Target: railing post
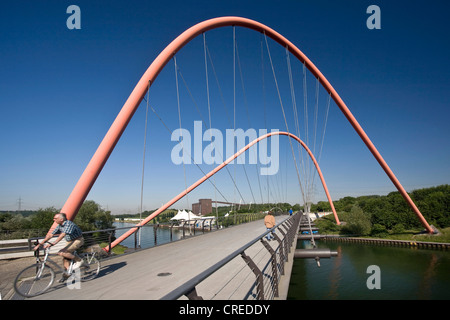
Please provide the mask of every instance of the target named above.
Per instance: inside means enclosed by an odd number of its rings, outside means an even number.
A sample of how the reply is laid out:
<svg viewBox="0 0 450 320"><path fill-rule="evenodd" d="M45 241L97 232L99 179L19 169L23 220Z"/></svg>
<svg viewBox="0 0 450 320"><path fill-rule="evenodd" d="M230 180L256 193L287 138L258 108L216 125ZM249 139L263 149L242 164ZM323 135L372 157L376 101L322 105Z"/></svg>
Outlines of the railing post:
<svg viewBox="0 0 450 320"><path fill-rule="evenodd" d="M111 248L112 250L111 246L112 242L111 239L112 241L112 236L113 232L111 231L109 234L108 241L109 245L108 243L108 254L111 255Z"/></svg>
<svg viewBox="0 0 450 320"><path fill-rule="evenodd" d="M287 255L290 251L290 227L283 224L284 225L282 225L285 229L284 233L280 228L280 232L284 235L284 237L286 248L286 253Z"/></svg>
<svg viewBox="0 0 450 320"><path fill-rule="evenodd" d="M160 225L156 224L154 226L153 224L154 239L154 244L156 247L157 243L157 230L159 226Z"/></svg>
<svg viewBox="0 0 450 320"><path fill-rule="evenodd" d="M277 297L279 296L278 283L278 276L276 260L276 254L275 250L271 247L269 243L267 243L262 237L261 240L262 243L269 252L271 256L272 274L273 281L272 283L272 287L274 292L274 296Z"/></svg>
<svg viewBox="0 0 450 320"><path fill-rule="evenodd" d="M139 231L140 233L140 229L138 227L138 232L136 232L134 234L134 248L136 251L137 247L137 239L138 233Z"/></svg>
<svg viewBox="0 0 450 320"><path fill-rule="evenodd" d="M278 228L278 231L282 234L283 238L282 242L284 247L284 259L287 263L288 259L288 249L286 241L287 241L286 237L286 233L280 228Z"/></svg>
<svg viewBox="0 0 450 320"><path fill-rule="evenodd" d="M283 251L283 248L282 241L279 237L274 231L272 234L279 244L280 252L280 274L283 275L284 275L284 264L286 260L285 255Z"/></svg>
<svg viewBox="0 0 450 320"><path fill-rule="evenodd" d="M243 253L242 251L241 256L250 268L255 275L256 276L257 292L257 296L258 300L264 300L263 278L263 275L261 271L256 265L251 258L246 255L244 251Z"/></svg>
<svg viewBox="0 0 450 320"><path fill-rule="evenodd" d="M203 298L197 294L195 286L192 290L187 293L186 294L186 298L187 296L189 300L203 300Z"/></svg>

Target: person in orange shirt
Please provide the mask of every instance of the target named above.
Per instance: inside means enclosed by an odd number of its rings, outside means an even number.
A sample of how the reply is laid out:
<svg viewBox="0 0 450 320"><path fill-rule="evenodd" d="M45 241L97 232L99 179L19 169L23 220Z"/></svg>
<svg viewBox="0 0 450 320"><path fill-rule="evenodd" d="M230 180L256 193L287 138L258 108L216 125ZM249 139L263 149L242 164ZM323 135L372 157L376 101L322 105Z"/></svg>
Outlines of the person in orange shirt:
<svg viewBox="0 0 450 320"><path fill-rule="evenodd" d="M271 211L269 211L265 217L264 219L264 223L267 229L268 230L272 229L275 225L275 219ZM274 239L272 232L268 232L270 233L267 233L266 239L270 241L270 240Z"/></svg>

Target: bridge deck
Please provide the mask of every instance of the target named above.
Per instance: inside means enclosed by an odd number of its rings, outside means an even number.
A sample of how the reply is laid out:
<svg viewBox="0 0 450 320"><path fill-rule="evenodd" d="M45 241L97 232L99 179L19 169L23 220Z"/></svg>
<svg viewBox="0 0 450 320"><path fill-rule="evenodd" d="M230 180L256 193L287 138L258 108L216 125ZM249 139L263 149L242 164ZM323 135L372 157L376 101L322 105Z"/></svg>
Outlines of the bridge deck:
<svg viewBox="0 0 450 320"><path fill-rule="evenodd" d="M254 239L266 231L263 221L259 220L175 242L117 257L103 261L99 276L95 279L81 284L79 289L70 289L65 285L58 284L48 292L33 299L67 299L74 300L78 299L89 300L118 299L159 299L165 295ZM205 299L243 299L256 278L240 256L239 256L197 286L197 293ZM246 251L247 256L263 255L267 251L260 243L256 243ZM280 295L287 294L287 287L289 278L284 289L280 287ZM288 216L278 216L275 221L279 223L285 220ZM259 263L267 264L268 258L259 257ZM285 275L290 276L289 265ZM238 269L247 271L237 274ZM227 286L230 281L236 282ZM274 247L276 241L271 241ZM288 262L293 262L291 257Z"/></svg>

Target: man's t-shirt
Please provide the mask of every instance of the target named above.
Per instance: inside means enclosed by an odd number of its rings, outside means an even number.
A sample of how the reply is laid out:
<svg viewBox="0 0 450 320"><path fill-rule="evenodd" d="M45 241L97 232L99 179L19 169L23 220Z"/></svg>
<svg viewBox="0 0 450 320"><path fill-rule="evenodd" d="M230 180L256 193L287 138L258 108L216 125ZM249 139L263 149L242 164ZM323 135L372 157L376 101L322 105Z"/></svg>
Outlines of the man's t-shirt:
<svg viewBox="0 0 450 320"><path fill-rule="evenodd" d="M66 234L65 239L68 241L72 241L82 236L82 232L81 230L76 224L69 220L65 220L62 224L57 226L52 233L55 234L65 233Z"/></svg>

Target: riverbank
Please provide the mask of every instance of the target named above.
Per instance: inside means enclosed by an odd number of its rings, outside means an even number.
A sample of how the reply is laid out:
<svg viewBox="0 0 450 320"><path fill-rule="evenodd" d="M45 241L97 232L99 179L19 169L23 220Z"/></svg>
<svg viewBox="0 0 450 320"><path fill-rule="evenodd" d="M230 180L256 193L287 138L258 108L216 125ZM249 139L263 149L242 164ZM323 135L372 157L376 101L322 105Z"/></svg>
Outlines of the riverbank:
<svg viewBox="0 0 450 320"><path fill-rule="evenodd" d="M350 242L364 244L386 245L388 246L415 247L425 249L437 249L450 250L450 243L433 242L429 242L409 240L397 240L387 239L373 238L351 237L347 237L335 235L321 235L319 239L326 241L333 241Z"/></svg>

